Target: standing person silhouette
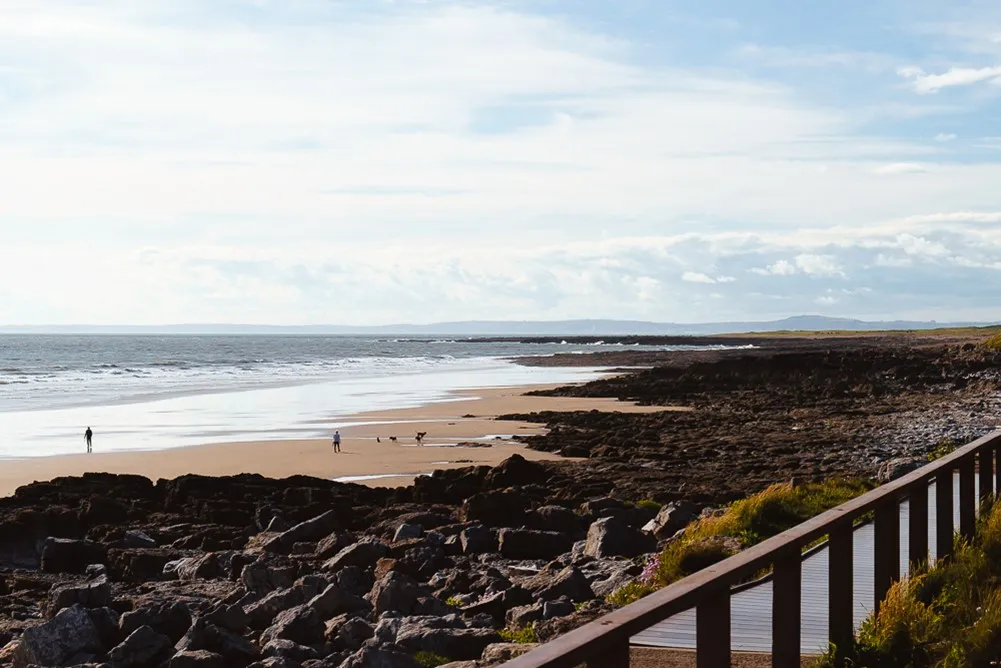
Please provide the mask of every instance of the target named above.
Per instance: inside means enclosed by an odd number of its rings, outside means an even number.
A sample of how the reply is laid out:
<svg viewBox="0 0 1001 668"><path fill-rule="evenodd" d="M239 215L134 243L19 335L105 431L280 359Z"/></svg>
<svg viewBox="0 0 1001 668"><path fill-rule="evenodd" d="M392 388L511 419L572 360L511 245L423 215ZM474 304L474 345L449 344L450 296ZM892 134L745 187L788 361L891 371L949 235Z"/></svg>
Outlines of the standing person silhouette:
<svg viewBox="0 0 1001 668"><path fill-rule="evenodd" d="M341 452L341 437L338 430L335 430L333 437L333 452L337 453Z"/></svg>
<svg viewBox="0 0 1001 668"><path fill-rule="evenodd" d="M88 454L92 452L92 441L93 433L92 429L88 426L85 432L85 437L87 452Z"/></svg>

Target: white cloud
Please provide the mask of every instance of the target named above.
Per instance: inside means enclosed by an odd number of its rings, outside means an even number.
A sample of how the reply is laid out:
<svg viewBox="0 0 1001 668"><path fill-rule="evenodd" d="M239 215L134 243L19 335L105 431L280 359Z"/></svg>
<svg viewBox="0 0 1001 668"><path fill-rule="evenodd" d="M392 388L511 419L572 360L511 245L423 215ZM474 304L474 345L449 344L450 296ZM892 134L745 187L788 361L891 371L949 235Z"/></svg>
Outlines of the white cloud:
<svg viewBox="0 0 1001 668"><path fill-rule="evenodd" d="M1001 80L1001 66L993 66L978 68L952 68L941 74L927 74L919 67L904 67L897 70L898 75L910 80L912 89L916 92L924 94L937 92L945 88L960 86L966 86L982 82L993 82Z"/></svg>
<svg viewBox="0 0 1001 668"><path fill-rule="evenodd" d="M883 175L894 175L905 174L922 173L928 171L925 167L919 164L913 163L893 163L881 166L875 169L875 173Z"/></svg>
<svg viewBox="0 0 1001 668"><path fill-rule="evenodd" d="M795 267L805 274L823 276L843 276L844 274L834 258L828 255L806 254L801 254L795 257Z"/></svg>
<svg viewBox="0 0 1001 668"><path fill-rule="evenodd" d="M729 276L721 276L713 277L701 272L686 271L682 274L681 279L686 282L696 283L713 284L728 283L736 281L735 277Z"/></svg>
<svg viewBox="0 0 1001 668"><path fill-rule="evenodd" d="M935 141L940 142L949 142L954 141L957 137L957 135L953 133L939 133L934 137Z"/></svg>

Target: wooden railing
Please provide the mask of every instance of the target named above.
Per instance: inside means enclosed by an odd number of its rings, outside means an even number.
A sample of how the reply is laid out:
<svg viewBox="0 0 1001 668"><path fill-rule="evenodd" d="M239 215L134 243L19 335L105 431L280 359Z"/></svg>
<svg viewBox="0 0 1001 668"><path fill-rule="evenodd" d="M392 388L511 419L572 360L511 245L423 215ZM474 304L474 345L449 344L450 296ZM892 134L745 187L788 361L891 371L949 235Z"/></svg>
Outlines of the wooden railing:
<svg viewBox="0 0 1001 668"><path fill-rule="evenodd" d="M801 551L812 542L827 537L829 553L829 642L847 648L853 640L853 527L856 520L871 512L874 524L875 599L877 607L894 581L900 579L900 502L909 499L909 561L917 566L928 562L928 486L936 485L936 557L941 558L952 552L954 536L954 470L959 472L959 533L970 538L975 530L977 506L976 481L978 474L981 499L1001 488L1001 430L963 446L950 454L633 603L581 627L505 664L509 668L627 668L630 664L630 637L672 616L694 607L696 611L696 659L698 668L717 668L730 665L730 588L764 569L773 568L772 643L772 666L784 668L800 666Z"/></svg>

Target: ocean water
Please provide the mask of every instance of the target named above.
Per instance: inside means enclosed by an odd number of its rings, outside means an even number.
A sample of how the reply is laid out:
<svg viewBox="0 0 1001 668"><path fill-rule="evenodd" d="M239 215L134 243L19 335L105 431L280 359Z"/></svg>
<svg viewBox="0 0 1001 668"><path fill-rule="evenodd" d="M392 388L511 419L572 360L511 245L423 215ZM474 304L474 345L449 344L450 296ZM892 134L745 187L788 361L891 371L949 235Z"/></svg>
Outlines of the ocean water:
<svg viewBox="0 0 1001 668"><path fill-rule="evenodd" d="M469 388L571 382L593 378L598 369L582 368L525 367L508 361L508 357L610 349L602 344L579 345L333 336L212 336L0 335L0 457L25 457L81 452L85 427L92 426L96 451L156 449L206 443L272 438L304 438L329 434L331 429L348 424L351 415L362 411L409 407L449 399L452 391Z"/></svg>

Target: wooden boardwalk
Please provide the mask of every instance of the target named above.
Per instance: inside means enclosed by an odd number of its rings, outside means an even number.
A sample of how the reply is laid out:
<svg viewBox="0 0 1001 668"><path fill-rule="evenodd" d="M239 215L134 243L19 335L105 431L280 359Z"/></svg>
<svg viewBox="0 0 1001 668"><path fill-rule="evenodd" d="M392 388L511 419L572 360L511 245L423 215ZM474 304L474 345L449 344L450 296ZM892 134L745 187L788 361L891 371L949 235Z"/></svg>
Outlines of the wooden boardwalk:
<svg viewBox="0 0 1001 668"><path fill-rule="evenodd" d="M754 584L735 590L731 598L731 649L736 652L772 652L772 582L768 578ZM825 544L807 553L802 564L801 613L801 652L805 655L822 654L828 644L828 550ZM874 533L872 523L867 523L856 528L853 533L854 550L853 577L853 616L856 630L874 607ZM668 619L632 637L630 643L636 646L688 649L696 648L696 611L692 609ZM909 572L908 553L909 502L900 503L900 571L902 575ZM936 537L935 484L928 487L928 550L932 560L936 555ZM959 525L959 476L955 473L953 484L955 499L953 506L953 527Z"/></svg>

